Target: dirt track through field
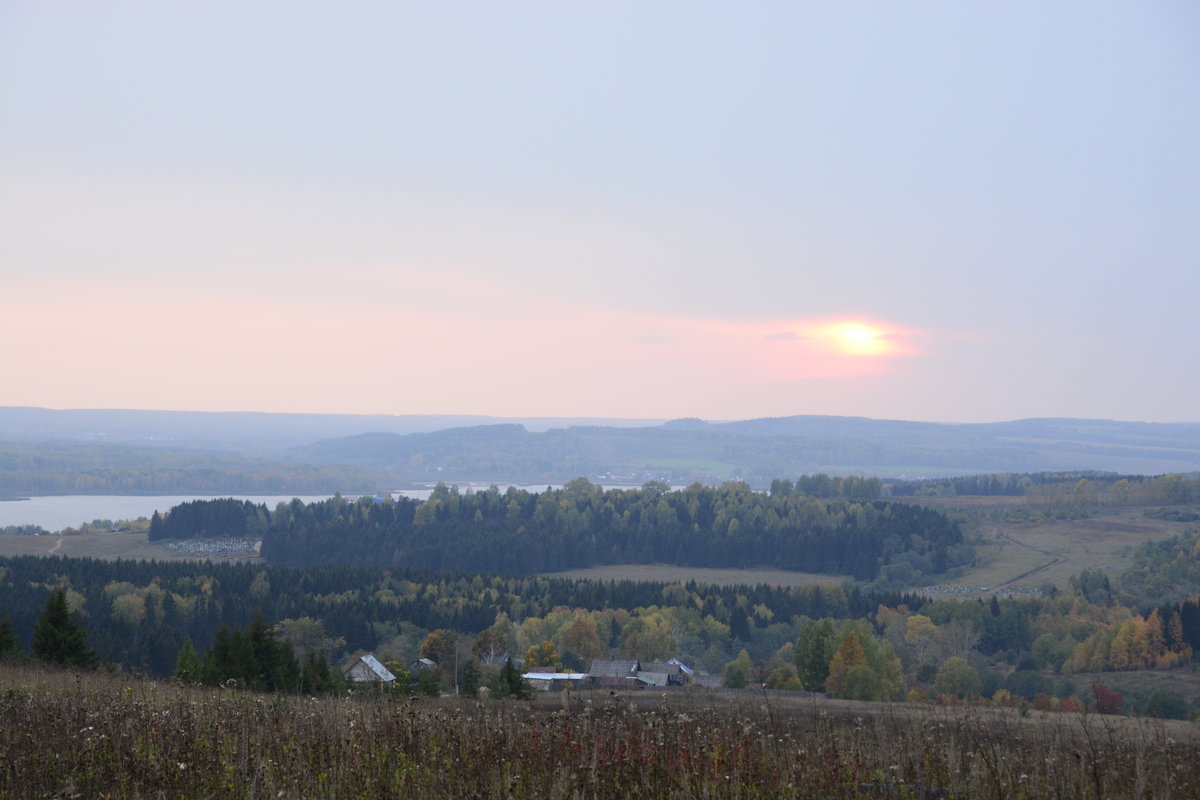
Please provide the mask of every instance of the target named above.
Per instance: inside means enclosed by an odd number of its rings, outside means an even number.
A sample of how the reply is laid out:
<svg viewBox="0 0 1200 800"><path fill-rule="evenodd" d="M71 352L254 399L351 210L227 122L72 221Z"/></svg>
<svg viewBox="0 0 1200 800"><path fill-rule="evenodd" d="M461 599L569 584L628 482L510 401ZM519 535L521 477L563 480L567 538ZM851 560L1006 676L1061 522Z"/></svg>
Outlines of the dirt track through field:
<svg viewBox="0 0 1200 800"><path fill-rule="evenodd" d="M1005 590L1019 581L1025 580L1052 567L1060 565L1068 561L1067 557L1042 550L1019 540L1006 533L999 533L998 536L1016 545L1051 558L1050 561L1024 573L1013 577L1001 584L995 587L993 591L998 592Z"/></svg>

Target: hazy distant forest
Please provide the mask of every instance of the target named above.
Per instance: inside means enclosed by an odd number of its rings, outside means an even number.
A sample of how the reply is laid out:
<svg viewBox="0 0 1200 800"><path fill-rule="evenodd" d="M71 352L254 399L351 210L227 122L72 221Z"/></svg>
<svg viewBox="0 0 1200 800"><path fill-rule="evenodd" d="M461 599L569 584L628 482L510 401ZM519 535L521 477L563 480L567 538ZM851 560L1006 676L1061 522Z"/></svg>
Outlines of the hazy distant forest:
<svg viewBox="0 0 1200 800"><path fill-rule="evenodd" d="M1200 471L1200 424L1150 424L1100 420L1038 419L999 423L951 425L841 417L801 416L712 423L690 418L663 423L529 419L482 425L488 418L416 417L54 410L0 407L0 496L56 494L298 494L370 492L437 483L561 484L580 476L605 485L638 486L652 479L685 486L697 481L711 486L736 479L765 490L775 477L818 474L890 476L888 481L985 473L1021 474L1065 470L1154 475Z"/></svg>

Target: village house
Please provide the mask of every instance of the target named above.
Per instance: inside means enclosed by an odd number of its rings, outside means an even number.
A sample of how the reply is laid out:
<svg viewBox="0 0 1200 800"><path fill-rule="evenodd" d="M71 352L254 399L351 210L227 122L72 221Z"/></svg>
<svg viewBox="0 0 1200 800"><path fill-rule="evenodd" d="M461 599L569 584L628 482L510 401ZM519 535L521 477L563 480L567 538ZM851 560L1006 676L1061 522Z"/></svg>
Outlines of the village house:
<svg viewBox="0 0 1200 800"><path fill-rule="evenodd" d="M539 691L559 691L568 687L581 686L589 677L587 673L568 673L533 671L522 674L522 678L526 680L533 689Z"/></svg>
<svg viewBox="0 0 1200 800"><path fill-rule="evenodd" d="M408 668L413 678L417 678L425 671L437 672L438 668L437 663L427 658L422 657L411 663Z"/></svg>
<svg viewBox="0 0 1200 800"><path fill-rule="evenodd" d="M591 685L597 688L637 688L648 685L648 681L638 679L638 673L641 663L636 659L594 659L588 673L588 679Z"/></svg>
<svg viewBox="0 0 1200 800"><path fill-rule="evenodd" d="M348 680L357 683L381 683L385 685L391 685L395 683L397 677L372 655L368 654L362 656L346 671L345 676Z"/></svg>
<svg viewBox="0 0 1200 800"><path fill-rule="evenodd" d="M636 675L640 678L655 686L684 686L691 681L690 669L685 671L684 665L676 659L668 661L655 661L642 663Z"/></svg>

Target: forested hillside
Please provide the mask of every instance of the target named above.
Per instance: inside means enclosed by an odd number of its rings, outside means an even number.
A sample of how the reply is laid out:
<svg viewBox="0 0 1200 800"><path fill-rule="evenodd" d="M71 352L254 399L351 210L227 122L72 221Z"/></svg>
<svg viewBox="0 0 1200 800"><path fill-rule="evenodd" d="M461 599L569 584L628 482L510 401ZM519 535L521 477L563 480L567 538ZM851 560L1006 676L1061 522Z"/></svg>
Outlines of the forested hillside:
<svg viewBox="0 0 1200 800"><path fill-rule="evenodd" d="M848 618L871 614L879 605L916 604L915 596L813 587L782 589L769 587L677 586L650 583L573 581L540 577L508 578L373 567L317 566L298 568L221 563L108 561L46 557L0 558L0 623L8 616L19 640L30 642L37 619L52 591L64 588L72 610L78 614L101 660L169 675L186 640L201 652L212 646L221 627L247 628L260 613L301 649L326 651L334 659L343 653L380 648L411 657L429 632L440 628L475 635L500 619L518 622L547 615L559 608L596 610L595 624L604 652L645 625L634 621L662 609L674 623L666 628L676 646L697 658L713 646L719 664L766 632L769 615L789 622L798 616ZM778 630L764 639L763 648L780 645Z"/></svg>
<svg viewBox="0 0 1200 800"><path fill-rule="evenodd" d="M719 423L683 419L652 427L622 428L591 426L566 426L538 432L516 424L475 426L406 435L378 432L321 441L295 450L297 457L324 463L354 463L392 470L404 479L416 481L494 481L520 483L560 483L581 474L595 480L659 478L673 483L714 482L736 477L762 488L775 476L825 472L905 477L1050 470L1094 470L1138 474L1200 471L1200 423L1156 424L1099 420L1039 419L1000 423L952 425L842 417L797 416Z"/></svg>
<svg viewBox="0 0 1200 800"><path fill-rule="evenodd" d="M55 442L33 443L0 443L0 495L113 494L299 494L331 493L338 491L376 491L392 486L397 478L386 471L368 467L259 460L202 451Z"/></svg>
<svg viewBox="0 0 1200 800"><path fill-rule="evenodd" d="M889 496L1023 496L1029 505L1035 507L1110 507L1190 504L1200 500L1200 474L1170 474L1151 477L1092 471L1071 471L1067 472L997 473L934 479L888 481L887 488Z"/></svg>
<svg viewBox="0 0 1200 800"><path fill-rule="evenodd" d="M745 484L730 484L717 488L694 485L682 491L668 491L667 485L650 484L640 489L604 489L579 478L560 490L532 493L514 488L465 493L440 485L427 501L372 502L369 498L353 503L341 498L306 505L297 501L274 510L261 553L271 563L299 565L328 563L377 564L448 570L529 574L606 564L659 563L723 568L762 566L873 579L891 565L910 580L969 562L973 555L956 523L937 511L909 504L810 497L784 481L770 494L751 491Z"/></svg>

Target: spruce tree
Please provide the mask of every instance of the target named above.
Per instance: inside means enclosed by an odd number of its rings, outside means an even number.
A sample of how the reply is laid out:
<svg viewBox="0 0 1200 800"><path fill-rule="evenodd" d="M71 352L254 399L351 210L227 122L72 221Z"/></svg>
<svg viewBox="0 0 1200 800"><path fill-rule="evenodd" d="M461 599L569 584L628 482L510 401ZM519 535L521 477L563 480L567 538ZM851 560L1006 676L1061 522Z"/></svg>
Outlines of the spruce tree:
<svg viewBox="0 0 1200 800"><path fill-rule="evenodd" d="M510 657L508 657L502 669L493 688L493 697L498 698L512 697L519 699L529 699L532 695L532 689L522 677L521 673Z"/></svg>
<svg viewBox="0 0 1200 800"><path fill-rule="evenodd" d="M96 653L86 647L86 630L72 618L64 590L60 589L52 593L35 628L32 645L34 655L39 659L53 663L93 669L98 663Z"/></svg>
<svg viewBox="0 0 1200 800"><path fill-rule="evenodd" d="M6 616L0 622L0 659L12 658L21 654L23 649L22 644L20 640L13 629L10 617Z"/></svg>
<svg viewBox="0 0 1200 800"><path fill-rule="evenodd" d="M185 641L179 652L173 676L191 682L200 682L200 660L189 636Z"/></svg>

